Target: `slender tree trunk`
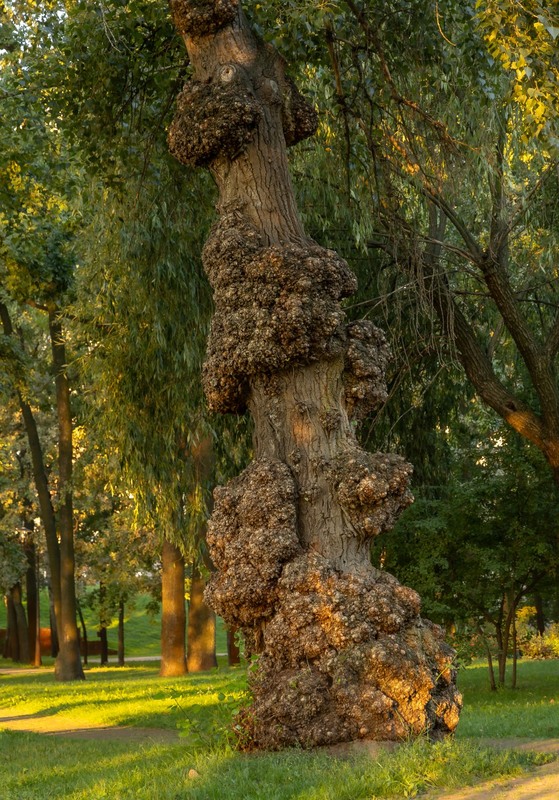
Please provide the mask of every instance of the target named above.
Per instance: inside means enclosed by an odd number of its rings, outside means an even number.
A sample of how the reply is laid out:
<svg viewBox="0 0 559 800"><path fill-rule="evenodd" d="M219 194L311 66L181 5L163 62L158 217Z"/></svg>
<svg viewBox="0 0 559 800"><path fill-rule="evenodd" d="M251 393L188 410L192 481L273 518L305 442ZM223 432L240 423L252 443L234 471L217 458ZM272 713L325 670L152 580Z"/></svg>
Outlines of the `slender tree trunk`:
<svg viewBox="0 0 559 800"><path fill-rule="evenodd" d="M236 638L238 630L234 628L228 627L227 630L227 648L228 662L229 666L234 666L240 664L240 649Z"/></svg>
<svg viewBox="0 0 559 800"><path fill-rule="evenodd" d="M108 615L106 607L106 588L104 583L100 580L99 587L99 624L98 635L100 642L100 663L102 667L108 664L108 648L107 629Z"/></svg>
<svg viewBox="0 0 559 800"><path fill-rule="evenodd" d="M31 455L33 477L39 503L40 514L45 533L49 563L51 596L55 618L59 619L61 612L61 604L60 555L56 520L45 467L42 448L34 415L30 405L18 390L18 399ZM12 336L14 332L11 320L6 305L0 302L0 317L2 321L5 335ZM51 646L55 647L55 641L53 637ZM52 652L56 656L58 650Z"/></svg>
<svg viewBox="0 0 559 800"><path fill-rule="evenodd" d="M516 617L514 614L512 622L512 640L513 652L512 673L511 688L516 690L517 682L517 663L518 659L517 646L517 638Z"/></svg>
<svg viewBox="0 0 559 800"><path fill-rule="evenodd" d="M83 645L81 649L83 650L83 664L86 665L88 664L88 640L87 629L82 611L80 602L78 600L77 605L77 611L80 623L82 634L82 639Z"/></svg>
<svg viewBox="0 0 559 800"><path fill-rule="evenodd" d="M497 687L495 676L491 651L489 646L487 645L488 668L489 672L490 687L492 691L496 691Z"/></svg>
<svg viewBox="0 0 559 800"><path fill-rule="evenodd" d="M15 606L11 590L6 593L6 613L7 623L6 638L4 644L3 658L19 661L19 652L18 621Z"/></svg>
<svg viewBox="0 0 559 800"><path fill-rule="evenodd" d="M50 580L48 585L49 601L49 613L50 635L50 640L51 656L55 658L58 654L59 650L58 635L56 614L54 597L54 593L52 589L52 583Z"/></svg>
<svg viewBox="0 0 559 800"><path fill-rule="evenodd" d="M185 567L184 558L179 548L164 538L162 553L162 606L161 629L161 676L177 676L186 674L186 620L185 597Z"/></svg>
<svg viewBox="0 0 559 800"><path fill-rule="evenodd" d="M187 669L189 673L207 671L217 667L215 647L216 619L214 611L208 606L204 599L204 590L206 583L201 575L195 562L192 567L192 574L190 594L190 599L188 607L187 658Z"/></svg>
<svg viewBox="0 0 559 800"><path fill-rule="evenodd" d="M493 659L490 646L481 626L482 625L477 625L477 631L485 646L487 655L490 689L495 692L497 688L495 677L495 673L493 663Z"/></svg>
<svg viewBox="0 0 559 800"><path fill-rule="evenodd" d="M32 532L33 524L31 521L30 526L30 531L26 536L24 547L28 564L26 576L26 600L29 635L29 643L30 661L35 666L41 666L40 633L40 607L36 550Z"/></svg>
<svg viewBox="0 0 559 800"><path fill-rule="evenodd" d="M65 348L61 322L56 309L49 309L49 327L55 379L58 432L59 498L58 523L60 562L60 617L57 621L57 630L60 649L55 662L55 675L58 680L64 681L84 679L84 674L80 657L75 588L74 526L72 491L72 466L73 456L71 407Z"/></svg>
<svg viewBox="0 0 559 800"><path fill-rule="evenodd" d="M443 631L419 617L420 598L389 575L372 568L369 557L370 540L389 527L411 498L406 488L411 468L398 456L367 453L358 446L351 420L362 418L386 396L383 374L389 350L382 333L365 320L347 326L339 301L356 290L356 282L346 263L334 252L320 247L306 235L298 213L288 171L286 147L314 133L317 116L286 75L283 58L252 34L237 0L171 0L174 23L186 42L194 75L179 97L177 114L168 134L172 153L186 164L208 165L219 187L218 220L204 249L203 261L214 291L215 310L204 373L204 386L210 409L223 413L250 411L254 421L254 461L242 475L214 493L215 506L208 532L210 554L217 569L205 593L210 603L229 625L243 629L247 651L259 653L258 666L250 681L254 702L243 718L245 743L254 748L319 745L358 738L398 739L428 731L435 738L455 729L461 704Z"/></svg>
<svg viewBox="0 0 559 800"><path fill-rule="evenodd" d="M125 666L125 635L124 628L125 606L124 600L120 598L118 612L118 644L117 648L118 666Z"/></svg>
<svg viewBox="0 0 559 800"><path fill-rule="evenodd" d="M23 663L29 664L31 660L29 641L29 629L23 601L21 584L18 582L11 590L16 617L17 627L18 651L18 660Z"/></svg>
<svg viewBox="0 0 559 800"><path fill-rule="evenodd" d="M98 631L98 635L100 642L100 665L105 667L108 663L108 648L107 629L105 625L101 625Z"/></svg>
<svg viewBox="0 0 559 800"><path fill-rule="evenodd" d="M543 601L541 596L538 592L534 596L534 602L536 610L536 624L539 635L542 636L545 634L545 617L543 607Z"/></svg>
<svg viewBox="0 0 559 800"><path fill-rule="evenodd" d="M76 614L74 571L73 519L71 484L72 472L72 428L69 387L66 372L66 357L61 324L53 307L49 311L49 326L55 381L58 425L59 501L58 524L55 515L40 441L34 416L31 407L18 391L18 398L31 453L34 480L47 544L56 634L52 641L53 655L56 654L55 673L58 680L84 679L80 658ZM6 304L0 303L0 315L5 335L13 335L13 328Z"/></svg>

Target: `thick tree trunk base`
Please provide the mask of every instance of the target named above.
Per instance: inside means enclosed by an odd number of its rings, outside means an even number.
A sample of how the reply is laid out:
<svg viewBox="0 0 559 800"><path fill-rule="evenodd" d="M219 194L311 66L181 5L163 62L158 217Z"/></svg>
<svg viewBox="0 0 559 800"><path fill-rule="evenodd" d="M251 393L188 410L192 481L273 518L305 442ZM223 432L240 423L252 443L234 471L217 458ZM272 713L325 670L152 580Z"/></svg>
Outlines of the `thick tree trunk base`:
<svg viewBox="0 0 559 800"><path fill-rule="evenodd" d="M402 740L412 735L426 734L435 740L456 729L462 702L455 685L455 673L452 667L453 650L445 644L443 630L418 616L420 600L414 591L402 586L390 575L372 569L368 576L343 573L331 568L319 555L303 553L284 565L277 581L277 603L271 616L256 629L244 631L258 656L257 667L249 680L254 702L243 714L240 744L242 748L274 750L295 745L306 748L361 739L378 740Z"/></svg>
<svg viewBox="0 0 559 800"><path fill-rule="evenodd" d="M77 639L74 641L62 642L57 656L55 662L55 676L56 680L63 682L78 680L84 680L85 676L81 660L79 646Z"/></svg>

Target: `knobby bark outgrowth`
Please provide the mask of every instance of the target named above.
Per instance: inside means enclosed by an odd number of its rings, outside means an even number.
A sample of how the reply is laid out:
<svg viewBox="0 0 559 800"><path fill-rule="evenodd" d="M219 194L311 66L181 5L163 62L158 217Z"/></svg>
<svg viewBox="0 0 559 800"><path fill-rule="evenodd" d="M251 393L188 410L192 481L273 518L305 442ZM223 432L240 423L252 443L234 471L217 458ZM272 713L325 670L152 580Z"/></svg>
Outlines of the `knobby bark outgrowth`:
<svg viewBox="0 0 559 800"><path fill-rule="evenodd" d="M173 19L186 44L195 74L183 89L169 134L170 151L185 164L209 166L219 188L218 219L203 250L203 262L214 291L215 309L204 372L205 393L212 411L237 414L248 407L254 419L254 461L240 476L215 492L215 505L207 536L216 571L206 591L207 600L229 625L243 630L248 651L259 658L250 678L253 701L242 717L243 743L252 748L306 747L358 739L397 739L426 732L435 738L455 730L461 705L452 664L453 655L438 627L421 618L418 594L370 565L370 540L392 525L398 513L412 500L407 488L411 467L399 456L363 451L356 441L352 421L368 413L384 396L384 369L389 353L383 334L366 320L347 325L339 301L355 291L356 281L346 263L333 251L322 248L305 234L297 211L287 165L286 148L315 133L316 115L286 75L284 59L252 33L237 0L170 0Z"/></svg>

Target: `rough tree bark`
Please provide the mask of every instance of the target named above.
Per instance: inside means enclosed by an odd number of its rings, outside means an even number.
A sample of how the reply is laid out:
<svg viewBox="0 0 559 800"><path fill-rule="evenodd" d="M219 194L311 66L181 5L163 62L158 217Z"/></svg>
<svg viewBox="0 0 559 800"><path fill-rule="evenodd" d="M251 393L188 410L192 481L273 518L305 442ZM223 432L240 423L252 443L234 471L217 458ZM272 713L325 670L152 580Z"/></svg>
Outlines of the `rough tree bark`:
<svg viewBox="0 0 559 800"><path fill-rule="evenodd" d="M243 474L215 492L215 506L208 532L209 551L217 570L206 592L208 600L229 625L242 628L248 650L259 657L250 682L254 701L243 717L243 741L253 748L305 747L357 739L396 739L427 732L435 738L455 729L462 703L455 686L451 649L444 643L442 630L421 618L418 594L369 564L370 540L392 524L397 514L412 500L406 486L412 468L400 457L361 450L350 421L363 416L384 397L383 372L389 351L383 334L366 321L347 324L338 301L354 292L357 284L346 263L333 251L322 248L306 235L298 214L288 172L286 147L314 133L317 116L286 75L284 59L252 33L237 0L171 0L172 19L185 41L195 74L182 92L169 134L170 151L183 163L209 166L219 188L218 219L204 248L203 261L214 292L215 310L204 373L205 392L212 411L235 414L249 408L254 420L254 461Z"/></svg>

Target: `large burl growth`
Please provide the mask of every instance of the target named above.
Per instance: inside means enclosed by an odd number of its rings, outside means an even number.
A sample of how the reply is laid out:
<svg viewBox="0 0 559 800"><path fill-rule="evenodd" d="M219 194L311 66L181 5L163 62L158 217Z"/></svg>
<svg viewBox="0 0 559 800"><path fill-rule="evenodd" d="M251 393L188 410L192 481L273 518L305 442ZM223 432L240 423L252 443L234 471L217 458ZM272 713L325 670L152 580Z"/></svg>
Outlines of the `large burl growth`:
<svg viewBox="0 0 559 800"><path fill-rule="evenodd" d="M307 238L298 215L287 169L286 147L314 133L317 117L285 74L282 57L252 34L237 0L170 0L174 21L186 44L195 73L181 94L169 136L171 152L183 163L208 166L219 188L218 220L204 249L203 261L214 292L215 310L204 373L205 392L211 409L223 413L243 413L248 407L254 420L254 461L244 473L217 491L207 539L217 571L207 590L207 600L228 623L243 630L248 650L258 658L251 675L252 705L242 714L243 742L251 748L306 747L360 739L392 740L426 732L435 738L455 730L461 705L452 667L452 650L445 644L440 628L421 618L418 594L370 565L370 544L412 500L407 488L411 467L399 456L367 452L358 446L351 422L361 419L385 398L384 374L389 352L384 335L367 320L348 324L339 302L356 290L355 278L339 255Z"/></svg>

